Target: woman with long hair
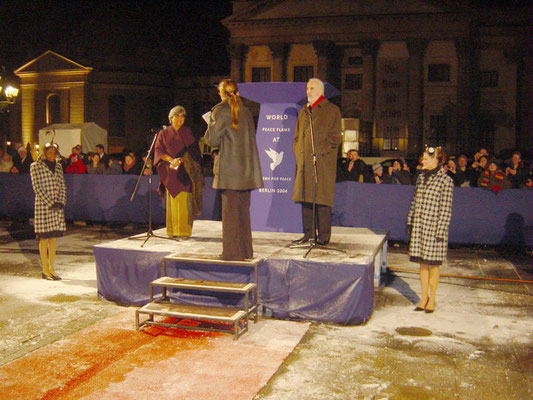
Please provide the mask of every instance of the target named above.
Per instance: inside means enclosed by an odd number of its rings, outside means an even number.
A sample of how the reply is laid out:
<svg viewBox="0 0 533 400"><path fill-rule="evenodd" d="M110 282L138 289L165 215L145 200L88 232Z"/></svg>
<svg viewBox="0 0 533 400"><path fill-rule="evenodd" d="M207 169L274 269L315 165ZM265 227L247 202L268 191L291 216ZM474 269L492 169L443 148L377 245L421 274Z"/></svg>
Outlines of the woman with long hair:
<svg viewBox="0 0 533 400"><path fill-rule="evenodd" d="M420 263L420 275L421 291L420 302L414 311L424 311L430 313L434 312L436 291L440 275L440 268L446 256L448 244L448 231L451 218L453 191L454 184L452 178L447 174L442 166L445 156L440 147L434 148L429 147L424 153L421 160L422 170L417 179L414 193L407 218L407 224L410 235L409 253L411 262Z"/></svg>
<svg viewBox="0 0 533 400"><path fill-rule="evenodd" d="M221 258L225 260L241 260L253 258L253 252L250 217L250 206L251 190L263 187L262 176L255 136L256 132L251 112L243 104L238 92L237 84L232 79L225 79L218 84L218 91L221 101L212 109L208 128L205 134L205 141L209 146L219 148L214 163L214 173L213 188L221 190L222 214L222 235L223 249Z"/></svg>
<svg viewBox="0 0 533 400"><path fill-rule="evenodd" d="M58 280L62 279L54 272L54 266L56 251L56 237L61 237L66 229L64 210L66 202L66 186L64 181L62 165L55 160L58 154L56 144L45 144L43 155L35 162L31 164L30 173L33 189L35 193L35 203L34 228L36 236L39 240L39 251L42 270L42 278L48 280Z"/></svg>

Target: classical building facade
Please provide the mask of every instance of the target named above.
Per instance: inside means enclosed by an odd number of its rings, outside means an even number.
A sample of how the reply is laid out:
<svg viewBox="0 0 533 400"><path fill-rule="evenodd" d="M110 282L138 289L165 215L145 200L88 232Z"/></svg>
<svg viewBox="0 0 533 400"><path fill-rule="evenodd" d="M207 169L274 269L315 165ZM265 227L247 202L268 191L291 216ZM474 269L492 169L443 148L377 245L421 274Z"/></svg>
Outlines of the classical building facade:
<svg viewBox="0 0 533 400"><path fill-rule="evenodd" d="M14 71L20 79L21 117L21 143L38 143L38 130L53 123L72 123L95 122L108 131L108 143L111 151L120 151L125 147L136 150L145 148L150 129L166 123L166 114L173 104L174 93L173 80L163 74L91 67L85 66L52 51L48 51Z"/></svg>
<svg viewBox="0 0 533 400"><path fill-rule="evenodd" d="M395 0L259 0L254 1L233 1L233 14L222 22L230 31L231 76L239 82L270 81L305 81L314 75L336 86L343 93L335 100L341 107L343 118L360 118L361 147L365 153L385 156L418 155L426 144L445 145L449 152L472 152L482 146L496 152L513 148L530 149L531 139L531 31L530 8L494 8L474 5L467 1Z"/></svg>

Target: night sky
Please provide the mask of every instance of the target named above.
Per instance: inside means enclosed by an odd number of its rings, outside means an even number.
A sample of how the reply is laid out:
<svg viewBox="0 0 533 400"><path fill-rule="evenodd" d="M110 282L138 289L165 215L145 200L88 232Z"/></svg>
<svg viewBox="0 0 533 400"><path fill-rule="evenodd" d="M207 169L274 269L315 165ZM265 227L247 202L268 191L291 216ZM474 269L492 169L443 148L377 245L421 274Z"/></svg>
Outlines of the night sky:
<svg viewBox="0 0 533 400"><path fill-rule="evenodd" d="M231 13L231 0L110 0L106 1L96 0L67 1L59 0L41 1L2 0L0 4L0 66L4 66L9 70L15 69L50 49L87 66L103 69L147 70L147 64L154 70L172 70L180 75L228 74L230 62L225 48L230 34L219 21ZM524 0L472 0L475 5L501 5L522 6L532 3ZM143 66L133 65L138 58L140 48L146 56Z"/></svg>
<svg viewBox="0 0 533 400"><path fill-rule="evenodd" d="M160 64L176 63L181 74L209 74L229 71L229 59L225 48L230 34L219 21L231 13L231 1L197 0L175 0L127 1L121 0L97 1L11 1L3 0L0 6L0 64L12 70L17 68L48 50L52 50L85 65L104 69L111 59L122 59L124 69L140 69L127 64L138 54L139 47L152 55L148 62L153 64L155 69L164 69ZM153 56L163 53L161 58Z"/></svg>

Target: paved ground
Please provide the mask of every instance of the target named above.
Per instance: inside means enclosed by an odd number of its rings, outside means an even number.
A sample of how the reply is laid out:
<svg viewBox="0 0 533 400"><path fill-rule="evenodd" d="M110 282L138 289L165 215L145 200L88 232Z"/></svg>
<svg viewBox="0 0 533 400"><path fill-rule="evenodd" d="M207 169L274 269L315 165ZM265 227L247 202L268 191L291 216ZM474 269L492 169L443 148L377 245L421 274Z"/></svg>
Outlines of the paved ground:
<svg viewBox="0 0 533 400"><path fill-rule="evenodd" d="M441 278L434 315L411 311L418 300L419 287L418 276L410 272L394 271L386 276L382 286L376 290L376 308L370 320L365 325L349 327L314 323L308 333L256 399L533 399L533 284L447 277ZM57 272L66 279L58 283L40 280L37 246L28 225L0 221L0 331L0 365L8 362L115 313L121 307L99 299L96 294L96 277L92 245L143 232L143 227L119 226L112 227L71 225L67 235L58 242ZM480 247L451 247L447 264L442 269L443 274L533 281L530 252L502 251ZM405 245L390 246L388 265L394 268L416 270L416 265L408 262Z"/></svg>

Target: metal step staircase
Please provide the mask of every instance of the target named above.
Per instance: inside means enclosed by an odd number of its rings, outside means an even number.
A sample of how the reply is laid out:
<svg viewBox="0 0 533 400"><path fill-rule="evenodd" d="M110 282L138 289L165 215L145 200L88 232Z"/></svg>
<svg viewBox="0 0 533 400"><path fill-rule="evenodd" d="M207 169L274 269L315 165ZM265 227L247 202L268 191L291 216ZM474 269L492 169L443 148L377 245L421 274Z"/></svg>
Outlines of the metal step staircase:
<svg viewBox="0 0 533 400"><path fill-rule="evenodd" d="M176 328L224 332L233 333L235 340L247 331L249 319L252 315L256 324L258 320L257 268L263 259L247 261L227 261L215 259L194 258L175 255L171 255L162 258L162 277L150 282L150 302L136 311L136 329L138 330L145 325L149 326L153 325ZM254 282L225 282L179 278L166 276L166 264L169 260L191 264L219 264L221 268L229 265L253 269ZM181 304L172 302L168 295L168 289L178 290L190 290L219 293L231 293L243 295L243 307L228 307ZM170 323L154 317L172 317L180 320L184 319L208 322L212 322L215 324L184 325L176 323ZM160 288L162 293L160 298L153 297L155 288ZM148 315L148 318L142 321L140 319L141 314Z"/></svg>

